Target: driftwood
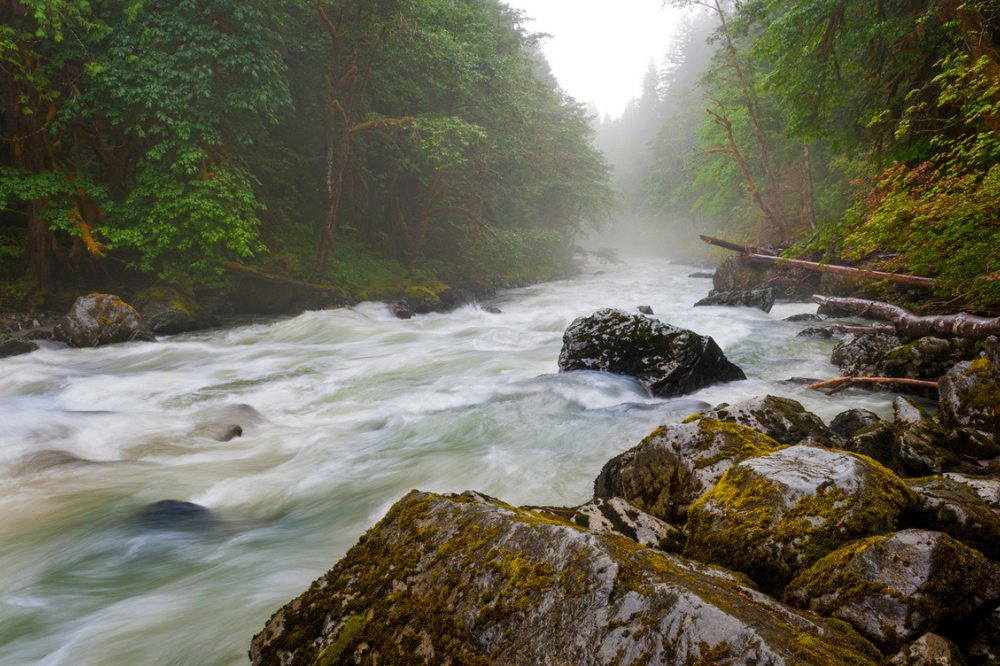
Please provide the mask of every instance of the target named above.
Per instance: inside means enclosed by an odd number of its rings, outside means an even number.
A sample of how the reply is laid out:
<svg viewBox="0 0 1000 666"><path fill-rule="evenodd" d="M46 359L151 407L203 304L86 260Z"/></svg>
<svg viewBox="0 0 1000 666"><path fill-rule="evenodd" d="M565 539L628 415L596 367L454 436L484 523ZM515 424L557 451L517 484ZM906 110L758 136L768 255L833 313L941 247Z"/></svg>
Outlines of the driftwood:
<svg viewBox="0 0 1000 666"><path fill-rule="evenodd" d="M805 387L809 389L819 390L830 389L825 391L826 395L830 395L846 389L856 384L868 383L900 385L936 389L939 382L933 381L899 378L877 377L842 377L831 380L824 381Z"/></svg>
<svg viewBox="0 0 1000 666"><path fill-rule="evenodd" d="M860 316L891 323L892 334L905 339L915 339L927 336L933 336L941 338L963 338L983 340L992 335L1000 335L1000 318L983 318L963 313L939 316L918 316L902 307L882 302L851 298L830 297L814 295L813 300L821 305L827 305L852 312ZM879 327L880 332L889 332L886 327Z"/></svg>
<svg viewBox="0 0 1000 666"><path fill-rule="evenodd" d="M260 280L266 282L284 285L297 289L322 292L332 293L343 296L345 291L335 287L306 282L283 277L262 271L233 262L221 264L226 270L234 272L244 276Z"/></svg>
<svg viewBox="0 0 1000 666"><path fill-rule="evenodd" d="M711 245L715 245L725 249L741 253L745 255L757 254L777 257L778 253L767 248L756 246L750 246L742 245L719 239L710 237L700 234L699 238L703 241Z"/></svg>
<svg viewBox="0 0 1000 666"><path fill-rule="evenodd" d="M913 286L931 287L935 286L935 281L930 278L900 274L813 262L802 260L777 257L759 254L747 254L746 259L751 262L783 265L801 267L817 271L857 278L876 280L885 280Z"/></svg>
<svg viewBox="0 0 1000 666"><path fill-rule="evenodd" d="M851 277L876 280L885 280L913 286L931 287L935 286L935 281L931 278L884 272L830 264L824 264L803 260L782 258L773 250L756 246L746 246L702 235L699 237L706 243L743 254L747 261L805 268L810 270L829 273Z"/></svg>
<svg viewBox="0 0 1000 666"><path fill-rule="evenodd" d="M832 330L843 333L863 334L883 334L896 336L896 327L890 324L888 325L860 326L840 325L835 325L829 326Z"/></svg>

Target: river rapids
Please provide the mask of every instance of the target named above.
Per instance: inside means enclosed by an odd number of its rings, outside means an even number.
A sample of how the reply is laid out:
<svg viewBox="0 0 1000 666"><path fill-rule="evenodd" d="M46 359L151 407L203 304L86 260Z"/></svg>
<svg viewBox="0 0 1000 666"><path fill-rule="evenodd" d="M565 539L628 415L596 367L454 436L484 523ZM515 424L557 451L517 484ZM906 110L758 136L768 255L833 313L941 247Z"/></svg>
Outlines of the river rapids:
<svg viewBox="0 0 1000 666"><path fill-rule="evenodd" d="M397 320L382 303L365 303L351 309L310 312L292 318L231 321L221 329L95 349L47 349L0 361L0 664L58 666L205 666L246 664L250 638L280 606L301 593L411 488L439 492L479 491L513 504L574 506L591 499L594 477L608 459L636 444L653 429L715 405L769 393L794 398L829 422L839 411L862 406L888 417L893 395L847 391L831 397L780 381L792 377L838 377L829 360L834 341L795 338L807 324L781 321L792 314L816 311L812 304L777 304L770 314L748 308L692 307L712 287L709 280L688 277L693 268L645 258L616 266L592 265L574 279L504 292L486 304L503 310L495 315L471 304L454 312ZM680 399L652 399L632 379L592 372L557 373L562 334L573 319L609 305L630 311L647 304L665 322L712 336L749 380L708 388ZM198 529L170 529L142 519L142 509L167 499L196 503L212 511ZM250 405L264 417L228 443L206 436L212 423L230 420L235 405Z"/></svg>

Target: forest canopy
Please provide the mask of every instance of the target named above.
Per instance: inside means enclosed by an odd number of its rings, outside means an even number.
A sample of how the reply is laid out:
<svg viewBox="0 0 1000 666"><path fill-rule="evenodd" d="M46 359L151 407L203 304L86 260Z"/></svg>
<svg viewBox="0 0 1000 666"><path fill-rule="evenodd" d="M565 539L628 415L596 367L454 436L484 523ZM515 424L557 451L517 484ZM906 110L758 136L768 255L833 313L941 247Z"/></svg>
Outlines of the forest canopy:
<svg viewBox="0 0 1000 666"><path fill-rule="evenodd" d="M341 0L337 3L285 0L0 0L0 171L0 276L6 301L56 294L105 279L199 284L219 279L225 263L280 266L300 278L346 287L384 282L549 272L580 234L607 221L617 201L603 157L591 145L593 131L582 106L559 90L521 13L493 0Z"/></svg>

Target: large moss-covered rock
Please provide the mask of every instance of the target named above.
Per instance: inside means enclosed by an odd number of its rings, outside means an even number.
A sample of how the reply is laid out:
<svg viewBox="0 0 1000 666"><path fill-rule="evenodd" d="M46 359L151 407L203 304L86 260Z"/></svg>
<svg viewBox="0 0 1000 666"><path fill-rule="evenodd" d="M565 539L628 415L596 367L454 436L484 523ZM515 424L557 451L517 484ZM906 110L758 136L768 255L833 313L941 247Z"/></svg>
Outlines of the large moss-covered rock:
<svg viewBox="0 0 1000 666"><path fill-rule="evenodd" d="M696 302L694 306L722 305L727 306L757 308L769 314L775 302L775 293L772 288L758 289L746 291L730 291L718 292L714 291L707 297Z"/></svg>
<svg viewBox="0 0 1000 666"><path fill-rule="evenodd" d="M621 497L649 514L671 523L683 522L690 505L717 482L732 465L753 456L766 454L782 448L777 442L757 431L734 423L724 423L712 418L702 418L696 421L658 428L634 448L610 460L601 471L595 482L595 497Z"/></svg>
<svg viewBox="0 0 1000 666"><path fill-rule="evenodd" d="M132 305L155 334L169 335L219 326L218 320L203 308L191 297L169 287L153 287L141 291L134 297Z"/></svg>
<svg viewBox="0 0 1000 666"><path fill-rule="evenodd" d="M798 401L788 398L769 395L755 397L733 405L721 404L703 416L725 422L732 422L758 431L783 444L792 445L805 443L828 447L837 446L838 435L825 425L821 418L805 409Z"/></svg>
<svg viewBox="0 0 1000 666"><path fill-rule="evenodd" d="M1000 561L1000 515L983 500L971 486L951 478L938 477L908 480L908 485L922 498L923 505L916 523L921 528L943 532L982 553L991 560Z"/></svg>
<svg viewBox="0 0 1000 666"><path fill-rule="evenodd" d="M77 298L67 315L57 322L53 331L53 338L76 347L90 347L132 341L155 341L156 337L136 311L116 296L107 294L92 294Z"/></svg>
<svg viewBox="0 0 1000 666"><path fill-rule="evenodd" d="M947 428L967 431L967 438L975 439L977 435L982 439L996 444L1000 443L1000 356L997 337L990 337L984 345L985 354L975 361L958 363L939 380L939 407L938 420Z"/></svg>
<svg viewBox="0 0 1000 666"><path fill-rule="evenodd" d="M845 452L800 445L744 461L734 466L689 510L687 556L745 573L766 591L777 594L794 577L837 548L858 539L897 530L916 510L920 499L896 475L872 460Z"/></svg>
<svg viewBox="0 0 1000 666"><path fill-rule="evenodd" d="M644 546L673 551L681 551L686 538L682 532L673 526L640 510L620 497L602 498L598 497L578 507L567 509L554 509L549 507L529 508L570 522L591 531L620 534Z"/></svg>
<svg viewBox="0 0 1000 666"><path fill-rule="evenodd" d="M831 422L830 429L843 440L849 440L861 429L878 424L881 420L879 416L869 410L857 408L842 412L835 417Z"/></svg>
<svg viewBox="0 0 1000 666"><path fill-rule="evenodd" d="M730 255L717 267L713 279L714 292L733 292L754 290L761 287L768 280L777 275L777 268L773 266L751 263L736 255Z"/></svg>
<svg viewBox="0 0 1000 666"><path fill-rule="evenodd" d="M654 396L675 396L690 393L713 384L745 379L743 371L728 360L712 338L669 325L652 318L607 308L587 317L577 318L565 331L558 363L560 372L576 370L596 370L635 377Z"/></svg>
<svg viewBox="0 0 1000 666"><path fill-rule="evenodd" d="M1000 603L1000 567L990 563L983 555L940 532L909 529L891 535L874 537L848 545L818 562L788 586L788 597L804 608L851 623L862 634L889 650L932 630L945 634L963 622L974 622L989 615Z"/></svg>
<svg viewBox="0 0 1000 666"><path fill-rule="evenodd" d="M771 665L864 665L880 663L881 657L863 640L819 620L802 615L745 586L735 576L640 546L620 536L596 533L472 493L447 497L415 492L407 496L336 565L301 596L278 611L251 643L251 659L256 666L287 664L453 664L532 665L661 664L674 666L717 663Z"/></svg>

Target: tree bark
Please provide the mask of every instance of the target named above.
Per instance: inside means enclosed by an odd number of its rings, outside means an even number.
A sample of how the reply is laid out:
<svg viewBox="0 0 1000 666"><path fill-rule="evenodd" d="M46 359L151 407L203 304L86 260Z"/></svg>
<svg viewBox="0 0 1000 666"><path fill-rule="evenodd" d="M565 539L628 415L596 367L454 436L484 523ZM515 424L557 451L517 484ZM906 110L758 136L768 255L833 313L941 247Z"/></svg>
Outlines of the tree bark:
<svg viewBox="0 0 1000 666"><path fill-rule="evenodd" d="M821 382L805 387L808 389L818 390L829 389L826 393L830 395L860 383L872 383L887 384L925 388L938 388L938 382L932 381L901 378L875 377L842 377L835 379Z"/></svg>
<svg viewBox="0 0 1000 666"><path fill-rule="evenodd" d="M716 245L722 248L738 252L747 255L755 254L778 257L778 252L763 247L742 245L711 237L700 235L699 238L703 241L711 245Z"/></svg>
<svg viewBox="0 0 1000 666"><path fill-rule="evenodd" d="M918 316L902 307L882 302L851 298L843 298L814 295L813 300L822 305L828 305L854 312L859 316L890 322L894 328L896 336L907 339L915 339L927 336L943 338L963 338L983 340L992 335L1000 335L1000 318L984 318L962 313L953 315L931 316Z"/></svg>

